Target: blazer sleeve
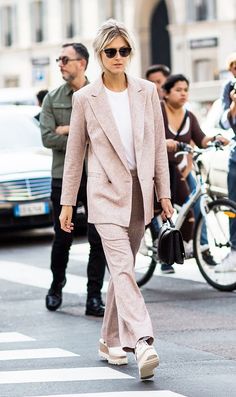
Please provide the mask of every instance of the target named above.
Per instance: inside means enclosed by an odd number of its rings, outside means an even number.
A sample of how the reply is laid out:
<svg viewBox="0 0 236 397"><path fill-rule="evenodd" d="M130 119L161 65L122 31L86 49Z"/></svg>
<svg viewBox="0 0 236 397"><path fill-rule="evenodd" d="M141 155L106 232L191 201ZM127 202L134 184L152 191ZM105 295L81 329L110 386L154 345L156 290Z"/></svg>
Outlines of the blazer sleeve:
<svg viewBox="0 0 236 397"><path fill-rule="evenodd" d="M168 160L166 144L165 132L163 118L159 99L155 85L153 88L152 99L154 119L155 139L155 164L154 179L155 187L158 199L159 200L163 198L171 198L170 187L170 181Z"/></svg>
<svg viewBox="0 0 236 397"><path fill-rule="evenodd" d="M82 104L82 98L74 93L72 100L72 112L70 122L70 126L69 133L66 150L63 178L61 201L61 205L71 205L75 206L76 204L78 192L80 185L83 169L84 160L88 141L88 139L85 116L84 111Z"/></svg>

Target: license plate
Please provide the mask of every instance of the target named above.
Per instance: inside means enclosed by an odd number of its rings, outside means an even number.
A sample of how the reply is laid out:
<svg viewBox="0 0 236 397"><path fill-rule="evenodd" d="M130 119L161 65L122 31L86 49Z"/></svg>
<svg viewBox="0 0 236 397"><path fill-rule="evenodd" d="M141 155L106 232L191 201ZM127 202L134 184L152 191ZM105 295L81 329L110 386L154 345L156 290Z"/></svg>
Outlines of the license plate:
<svg viewBox="0 0 236 397"><path fill-rule="evenodd" d="M20 217L36 215L48 214L49 212L49 204L46 202L36 202L38 203L33 203L19 204L14 207L14 214L16 217Z"/></svg>

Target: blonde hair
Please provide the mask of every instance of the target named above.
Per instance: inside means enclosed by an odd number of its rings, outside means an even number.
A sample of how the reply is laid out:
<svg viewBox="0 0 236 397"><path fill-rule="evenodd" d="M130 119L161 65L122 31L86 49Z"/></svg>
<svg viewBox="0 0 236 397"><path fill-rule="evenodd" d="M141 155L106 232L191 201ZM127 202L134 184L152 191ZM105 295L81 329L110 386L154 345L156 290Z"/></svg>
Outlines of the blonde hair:
<svg viewBox="0 0 236 397"><path fill-rule="evenodd" d="M113 19L109 19L103 23L100 27L98 31L97 35L93 42L93 46L95 55L101 67L102 67L101 54L102 50L113 40L118 37L122 37L127 43L127 44L131 49L132 47L131 56L133 55L134 47L134 43L130 33L128 31L124 24Z"/></svg>
<svg viewBox="0 0 236 397"><path fill-rule="evenodd" d="M228 69L229 71L231 67L234 62L236 62L236 52L231 53L227 58L226 63L227 70Z"/></svg>

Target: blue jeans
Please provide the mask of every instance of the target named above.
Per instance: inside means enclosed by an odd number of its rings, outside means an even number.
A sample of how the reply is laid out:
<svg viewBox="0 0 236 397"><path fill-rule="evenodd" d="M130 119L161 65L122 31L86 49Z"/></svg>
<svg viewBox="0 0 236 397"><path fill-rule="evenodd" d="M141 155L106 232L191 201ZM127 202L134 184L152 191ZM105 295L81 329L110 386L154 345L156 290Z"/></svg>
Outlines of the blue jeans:
<svg viewBox="0 0 236 397"><path fill-rule="evenodd" d="M234 201L235 203L236 201L236 162L235 162L230 159L229 162L228 181L227 179L228 185L228 195L229 199ZM232 246L232 248L236 250L236 219L230 219L230 239Z"/></svg>
<svg viewBox="0 0 236 397"><path fill-rule="evenodd" d="M189 188L191 192L195 189L197 184L196 180L191 172L190 172L187 178L187 182L189 186ZM200 244L203 245L208 244L207 232L205 222L204 223L202 227L201 237ZM198 199L193 208L194 212L195 220L197 220L199 216L201 211L200 208L200 199Z"/></svg>

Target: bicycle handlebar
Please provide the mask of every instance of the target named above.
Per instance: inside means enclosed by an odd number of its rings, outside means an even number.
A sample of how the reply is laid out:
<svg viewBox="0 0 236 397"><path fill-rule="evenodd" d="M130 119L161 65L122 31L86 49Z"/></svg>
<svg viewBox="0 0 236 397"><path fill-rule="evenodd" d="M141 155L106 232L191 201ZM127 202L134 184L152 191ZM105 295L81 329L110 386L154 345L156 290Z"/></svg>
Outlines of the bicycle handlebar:
<svg viewBox="0 0 236 397"><path fill-rule="evenodd" d="M182 142L178 142L178 150L175 154L174 156L177 157L181 155L186 155L190 153L194 154L198 157L201 154L207 151L212 149L219 150L223 150L223 144L221 141L217 140L214 141L207 145L207 147L202 149L198 148L194 148L190 145L186 143Z"/></svg>

